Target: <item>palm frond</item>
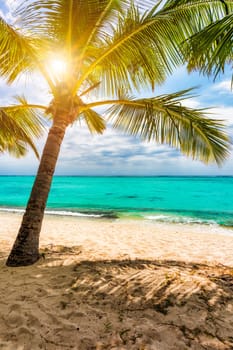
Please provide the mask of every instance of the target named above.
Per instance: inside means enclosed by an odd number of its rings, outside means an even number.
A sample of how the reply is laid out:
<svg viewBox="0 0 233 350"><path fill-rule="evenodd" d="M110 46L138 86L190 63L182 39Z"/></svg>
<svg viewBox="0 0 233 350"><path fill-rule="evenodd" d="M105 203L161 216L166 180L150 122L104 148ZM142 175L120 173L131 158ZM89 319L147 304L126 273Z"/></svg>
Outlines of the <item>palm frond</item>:
<svg viewBox="0 0 233 350"><path fill-rule="evenodd" d="M43 57L44 51L48 46L48 42L43 38L37 38L32 35L32 33L27 33L23 27L21 30L7 23L4 19L0 17L0 74L5 77L8 83L14 82L16 78L20 75L24 73L30 73L36 70L40 71L41 73L47 81L51 89L53 89L53 84L42 63L41 62L41 58Z"/></svg>
<svg viewBox="0 0 233 350"><path fill-rule="evenodd" d="M180 25L185 24L186 28L190 33L196 31L203 29L207 25L216 21L224 17L229 11L231 12L233 8L233 4L231 0L166 0L164 5L163 10L173 16L174 21L181 22ZM183 21L180 20L183 19Z"/></svg>
<svg viewBox="0 0 233 350"><path fill-rule="evenodd" d="M94 14L87 14L87 17L91 18L91 24L89 24L90 32L88 33L88 37L86 37L85 44L83 48L82 52L80 56L80 60L81 62L89 46L94 42L98 41L100 37L105 37L109 30L109 26L105 23L112 23L117 22L118 14L124 6L124 1L114 0L104 0L106 1L100 0L102 1L95 2L95 6ZM90 7L90 10L93 11L93 8Z"/></svg>
<svg viewBox="0 0 233 350"><path fill-rule="evenodd" d="M29 107L25 98L23 97L17 97L21 104L5 107L0 107L0 152L8 151L13 154L17 156L24 155L27 149L27 145L31 147L37 157L40 158L33 139L40 137L45 129L44 128L41 114L37 109Z"/></svg>
<svg viewBox="0 0 233 350"><path fill-rule="evenodd" d="M230 14L208 26L197 34L193 36L187 41L184 43L184 47L185 55L187 59L188 63L188 69L191 70L198 69L205 74L209 76L213 73L215 78L222 72L224 72L225 65L229 63L233 63L233 47L232 43L233 39L233 13ZM233 75L232 80L233 82Z"/></svg>
<svg viewBox="0 0 233 350"><path fill-rule="evenodd" d="M95 111L89 108L87 109L82 111L81 115L78 117L84 119L91 133L95 133L102 134L104 131L106 127L106 124L104 119Z"/></svg>
<svg viewBox="0 0 233 350"><path fill-rule="evenodd" d="M12 132L12 126L11 119L9 122L9 118L8 116L4 111L0 109L0 126L1 124L0 133L0 153L7 152L14 155L14 156L19 157L25 155L26 151L25 147L21 147L21 143L15 138L14 128Z"/></svg>
<svg viewBox="0 0 233 350"><path fill-rule="evenodd" d="M16 29L8 24L0 17L0 62L1 60L0 69L0 74L5 77L9 83L13 82L19 74L29 70L29 71L35 67L35 63L32 56L32 51L31 40L23 35Z"/></svg>
<svg viewBox="0 0 233 350"><path fill-rule="evenodd" d="M228 14L228 13L233 11L233 4L232 0L167 0L164 6L164 10L173 18L173 21L177 29L172 33L174 37L176 43L179 36L179 43L181 43L188 39L192 36L200 32L213 23L220 20ZM178 30L178 36L176 35Z"/></svg>
<svg viewBox="0 0 233 350"><path fill-rule="evenodd" d="M112 34L102 38L97 42L93 42L93 46L89 48L88 55L89 59L83 63L84 70L77 84L77 88L88 78L90 74L94 74L97 81L101 80L102 91L109 95L114 93L118 88L124 87L130 91L137 89L139 90L149 86L153 88L155 84L159 84L163 82L168 74L172 73L173 69L184 62L184 57L180 48L181 43L189 37L202 29L217 19L222 18L225 12L225 8L219 0L208 1L200 0L189 0L173 1L169 0L161 9L159 2L149 10L141 14L137 7L132 3L124 13L120 13L117 25L112 27Z"/></svg>
<svg viewBox="0 0 233 350"><path fill-rule="evenodd" d="M153 98L146 99L128 100L116 102L108 111L111 120L113 120L113 127L118 128L127 133L133 135L138 135L144 140L156 142L169 145L180 149L183 154L190 156L194 159L198 159L206 163L213 161L220 165L229 154L229 140L222 121L214 119L210 119L206 117L203 110L186 107L181 104L183 99L189 97L190 89L168 95L164 95Z"/></svg>
<svg viewBox="0 0 233 350"><path fill-rule="evenodd" d="M83 75L79 80L77 88L88 78L90 74L95 74L96 80L101 80L102 90L108 94L112 94L119 88L124 87L131 90L151 86L162 83L165 79L166 75L171 73L173 68L182 62L182 59L175 44L170 38L173 29L173 25L169 17L165 14L156 13L157 5L152 11L141 14L136 6L132 3L125 13L119 13L117 26L114 27L109 24L112 29L112 34L101 38L89 48L88 53L89 60L83 65L84 69Z"/></svg>
<svg viewBox="0 0 233 350"><path fill-rule="evenodd" d="M58 40L60 44L66 45L68 40L68 44L73 43L79 50L87 44L88 46L94 37L104 34L103 28L108 31L109 30L105 23L111 23L117 20L118 14L125 6L128 1L126 0L77 0L41 0L39 1L23 0L16 11L16 16L20 16L20 22L23 27L35 33L43 34L47 33L48 36Z"/></svg>

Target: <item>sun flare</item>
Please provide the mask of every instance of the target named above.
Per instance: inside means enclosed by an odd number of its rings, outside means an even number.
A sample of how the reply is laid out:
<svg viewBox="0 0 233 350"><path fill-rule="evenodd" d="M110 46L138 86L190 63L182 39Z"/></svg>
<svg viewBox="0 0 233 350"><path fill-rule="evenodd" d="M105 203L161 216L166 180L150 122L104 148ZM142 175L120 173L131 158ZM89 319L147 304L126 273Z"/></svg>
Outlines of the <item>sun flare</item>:
<svg viewBox="0 0 233 350"><path fill-rule="evenodd" d="M65 76L67 73L67 64L65 60L58 58L53 58L49 60L48 63L47 70L48 68L49 73L55 81L56 80L60 81L64 80Z"/></svg>

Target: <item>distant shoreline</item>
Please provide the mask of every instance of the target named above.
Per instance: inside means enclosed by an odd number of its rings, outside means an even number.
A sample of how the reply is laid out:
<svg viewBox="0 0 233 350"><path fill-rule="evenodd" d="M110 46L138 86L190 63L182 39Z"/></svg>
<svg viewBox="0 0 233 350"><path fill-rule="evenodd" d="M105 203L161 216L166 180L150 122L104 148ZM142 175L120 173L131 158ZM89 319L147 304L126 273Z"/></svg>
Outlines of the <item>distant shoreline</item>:
<svg viewBox="0 0 233 350"><path fill-rule="evenodd" d="M210 226L194 224L165 223L155 222L157 223L146 222L142 220L112 220L78 217L58 216L46 214L44 220L41 236L41 244L60 243L71 245L80 243L87 239L94 240L98 246L104 244L105 246L107 240L114 236L116 246L111 247L113 254L122 254L124 250L132 252L133 247L138 245L146 247L145 253L147 257L153 257L164 255L163 250L168 251L172 254L183 259L193 260L197 259L205 260L209 258L214 261L220 257L219 263L223 263L233 265L233 242L231 230L215 225ZM8 240L12 243L17 233L22 217L22 213L0 212L0 240ZM208 254L199 255L202 250L208 251ZM226 251L223 255L222 250ZM163 248L158 245L162 244ZM211 245L207 242L211 241Z"/></svg>
<svg viewBox="0 0 233 350"><path fill-rule="evenodd" d="M148 224L152 224L177 225L199 226L204 228L205 230L208 226L211 230L213 227L220 230L225 228L229 234L232 229L232 236L233 234L233 225L228 225L220 224L212 220L204 220L189 218L173 216L164 215L163 213L159 213L152 215L145 215L143 216L133 212L132 213L128 212L119 212L112 210L89 210L73 209L73 210L65 208L48 208L44 211L46 216L70 218L82 219L99 220L108 220L133 221L140 222ZM0 207L0 214L9 213L23 215L25 211L25 208L13 207Z"/></svg>
<svg viewBox="0 0 233 350"><path fill-rule="evenodd" d="M137 226L137 228L144 228L154 230L158 229L163 231L182 232L192 232L192 234L225 236L233 238L233 227L226 226L215 224L210 224L183 222L164 222L158 221L144 220L140 218L130 216L118 218L112 217L89 215L85 215L78 213L72 213L52 211L46 210L44 220L66 223L70 222L78 225L79 223L83 224L84 223L90 224L94 226L104 224L123 225L130 225ZM21 218L25 210L23 209L6 209L0 208L0 221L2 217L12 217L12 220Z"/></svg>

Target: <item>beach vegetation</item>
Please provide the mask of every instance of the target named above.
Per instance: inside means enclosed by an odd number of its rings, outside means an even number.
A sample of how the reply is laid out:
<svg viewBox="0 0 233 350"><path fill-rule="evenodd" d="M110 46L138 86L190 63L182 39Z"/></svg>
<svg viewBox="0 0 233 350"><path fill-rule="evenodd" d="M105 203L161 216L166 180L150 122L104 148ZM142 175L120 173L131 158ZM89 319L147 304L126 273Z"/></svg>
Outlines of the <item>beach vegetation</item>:
<svg viewBox="0 0 233 350"><path fill-rule="evenodd" d="M47 82L51 100L48 106L32 104L25 99L11 110L12 116L16 116L19 110L38 118L43 114L51 120L51 125L41 158L39 167L19 232L7 261L7 266L18 266L34 264L40 257L39 250L39 236L47 200L61 145L67 129L75 122L86 123L91 133L102 134L108 125L123 132L140 137L143 140L170 145L180 150L183 154L207 163L214 162L220 165L229 154L229 141L223 122L207 116L204 110L187 107L183 102L194 93L189 89L165 95L155 95L153 91L159 87L177 66L184 64L184 57L183 43L214 21L225 17L226 11L223 1L175 0L157 1L101 0L23 0L14 14L16 20L15 24L9 24L2 17L0 23L0 73L11 85L21 74L28 75L33 72L39 72ZM145 90L149 91L153 97L140 97Z"/></svg>

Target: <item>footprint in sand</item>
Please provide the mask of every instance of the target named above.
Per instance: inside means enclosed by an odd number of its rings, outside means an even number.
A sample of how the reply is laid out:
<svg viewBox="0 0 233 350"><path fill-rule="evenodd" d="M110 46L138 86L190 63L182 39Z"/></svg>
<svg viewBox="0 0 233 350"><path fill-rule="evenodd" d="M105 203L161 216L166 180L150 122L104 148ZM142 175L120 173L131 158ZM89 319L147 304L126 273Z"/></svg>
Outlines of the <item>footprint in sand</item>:
<svg viewBox="0 0 233 350"><path fill-rule="evenodd" d="M12 304L9 309L9 313L6 320L9 327L18 327L25 323L23 322L25 321L23 317L22 316L22 309L20 305L18 304Z"/></svg>
<svg viewBox="0 0 233 350"><path fill-rule="evenodd" d="M37 345L38 345L37 343L38 339L35 339L35 335L37 335L26 327L22 326L17 329L15 333L16 334L17 344L17 349L30 350L38 348Z"/></svg>
<svg viewBox="0 0 233 350"><path fill-rule="evenodd" d="M29 314L27 320L27 326L31 328L40 329L42 325L41 324L41 323L38 318L31 314Z"/></svg>
<svg viewBox="0 0 233 350"><path fill-rule="evenodd" d="M12 311L9 315L7 319L7 322L10 327L18 327L24 323L24 319L23 318L18 312L14 311Z"/></svg>

